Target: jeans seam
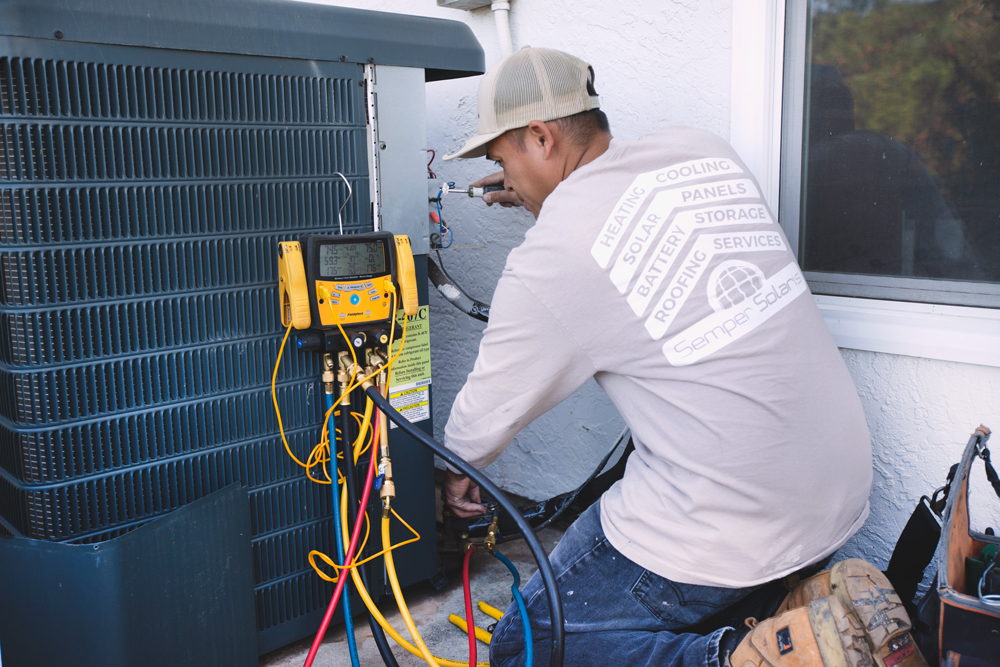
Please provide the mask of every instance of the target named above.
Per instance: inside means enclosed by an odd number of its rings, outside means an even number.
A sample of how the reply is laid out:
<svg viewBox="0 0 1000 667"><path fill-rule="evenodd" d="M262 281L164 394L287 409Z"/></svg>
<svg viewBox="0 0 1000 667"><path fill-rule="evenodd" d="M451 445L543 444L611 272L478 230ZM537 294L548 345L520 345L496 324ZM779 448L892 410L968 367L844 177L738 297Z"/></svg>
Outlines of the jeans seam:
<svg viewBox="0 0 1000 667"><path fill-rule="evenodd" d="M602 537L591 549L582 554L555 576L557 586L558 588L559 580L584 559L591 555L599 548L609 543L606 537ZM543 586L526 601L526 608L533 606L535 602L546 590Z"/></svg>

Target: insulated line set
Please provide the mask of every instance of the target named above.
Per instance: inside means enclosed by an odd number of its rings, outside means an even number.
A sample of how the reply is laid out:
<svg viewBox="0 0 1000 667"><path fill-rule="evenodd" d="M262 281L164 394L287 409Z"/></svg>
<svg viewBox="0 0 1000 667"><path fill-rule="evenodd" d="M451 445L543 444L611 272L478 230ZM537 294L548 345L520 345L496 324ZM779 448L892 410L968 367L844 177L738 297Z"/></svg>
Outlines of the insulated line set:
<svg viewBox="0 0 1000 667"><path fill-rule="evenodd" d="M393 550L421 538L391 506L396 493L388 439L388 419L454 467L471 477L513 517L539 565L546 588L553 627L551 665L562 663L563 635L561 606L550 563L526 519L495 485L399 414L387 400L393 365L405 348L408 318L418 313L414 263L408 236L378 232L361 234L335 235L310 234L278 245L279 271L278 295L282 324L287 328L272 376L276 379L283 351L293 328L298 330L297 349L323 354L325 412L321 437L305 462L297 459L285 439L277 393L271 395L286 451L314 483L331 485L337 543L336 559L313 549L309 555L310 563L322 579L337 584L304 665L311 666L341 597L352 663L359 664L346 585L348 572L368 612L370 624L383 660L390 667L396 664L382 630L407 650L433 666L457 667L476 664L476 629L471 620L471 600L468 584L468 564L475 547L467 543L465 578L470 655L468 663L433 657L417 630L405 602L393 558ZM381 555L389 584L415 647L387 623L368 593L369 578L363 566ZM506 565L514 577L513 594L524 624L528 665L532 664L532 640L526 609L519 593L519 575L509 560L495 550L498 535L494 529L482 545ZM358 561L371 530L366 509L372 491L379 493L382 551ZM389 519L394 516L412 533L414 538L392 545ZM352 393L360 387L366 396L363 414L352 412ZM331 576L317 562L317 558L336 573ZM364 474L364 483L356 489L359 472ZM335 379L339 395L334 395Z"/></svg>

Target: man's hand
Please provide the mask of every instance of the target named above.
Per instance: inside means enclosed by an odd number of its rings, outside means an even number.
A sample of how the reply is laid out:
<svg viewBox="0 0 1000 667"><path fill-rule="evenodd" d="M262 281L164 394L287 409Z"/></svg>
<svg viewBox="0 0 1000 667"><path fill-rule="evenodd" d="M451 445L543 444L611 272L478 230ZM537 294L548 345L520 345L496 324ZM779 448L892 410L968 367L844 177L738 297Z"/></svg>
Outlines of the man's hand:
<svg viewBox="0 0 1000 667"><path fill-rule="evenodd" d="M483 199L489 207L496 203L507 208L514 206L523 206L523 202L519 196L512 190L505 190L503 191L491 192L483 194ZM472 187L481 187L489 185L504 185L504 176L503 171L500 171L478 180L471 184Z"/></svg>
<svg viewBox="0 0 1000 667"><path fill-rule="evenodd" d="M444 503L449 506L454 514L461 518L468 518L478 516L486 513L486 508L481 503L479 486L472 482L470 478L464 475L460 475L448 470L442 490Z"/></svg>

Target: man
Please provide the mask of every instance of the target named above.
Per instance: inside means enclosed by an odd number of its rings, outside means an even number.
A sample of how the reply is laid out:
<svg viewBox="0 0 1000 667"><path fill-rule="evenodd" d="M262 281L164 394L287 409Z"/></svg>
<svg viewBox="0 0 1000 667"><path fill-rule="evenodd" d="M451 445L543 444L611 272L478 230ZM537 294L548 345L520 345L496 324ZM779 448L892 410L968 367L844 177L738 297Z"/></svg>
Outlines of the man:
<svg viewBox="0 0 1000 667"><path fill-rule="evenodd" d="M717 616L766 584L826 561L866 520L872 475L870 443L859 399L785 239L745 165L723 140L694 128L669 128L629 143L612 138L595 90L592 67L558 50L524 48L491 68L479 85L479 134L448 159L486 156L502 167L506 191L496 201L521 204L538 219L521 246L512 251L495 293L476 365L454 404L444 435L447 446L479 468L491 464L522 428L594 377L630 425L635 446L623 479L576 521L551 555L566 614L566 665L711 665L812 665L800 656L836 651L829 664L860 665L871 659L859 625L830 592L830 575L821 575L826 595L801 596L779 629L763 622L754 632L733 630ZM491 660L498 665L521 664L525 658L520 618L512 606L492 635ZM535 664L547 664L549 630L546 598L537 574L524 588L535 644ZM444 498L459 517L483 512L477 488L466 478L449 471Z"/></svg>

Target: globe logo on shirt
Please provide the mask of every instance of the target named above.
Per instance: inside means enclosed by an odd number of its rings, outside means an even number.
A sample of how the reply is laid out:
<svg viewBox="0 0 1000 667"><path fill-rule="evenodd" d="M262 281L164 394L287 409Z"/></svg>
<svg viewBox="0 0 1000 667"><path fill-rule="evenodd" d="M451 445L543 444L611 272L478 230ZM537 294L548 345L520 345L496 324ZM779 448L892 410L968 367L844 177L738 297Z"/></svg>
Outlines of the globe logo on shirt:
<svg viewBox="0 0 1000 667"><path fill-rule="evenodd" d="M739 260L728 260L718 265L710 274L707 285L709 303L715 311L729 309L746 301L763 288L765 278L760 268L751 263Z"/></svg>

